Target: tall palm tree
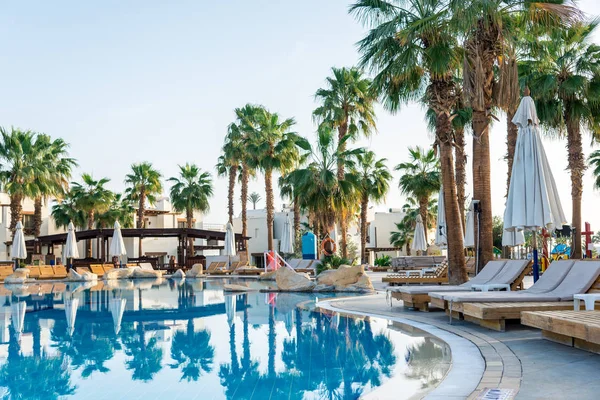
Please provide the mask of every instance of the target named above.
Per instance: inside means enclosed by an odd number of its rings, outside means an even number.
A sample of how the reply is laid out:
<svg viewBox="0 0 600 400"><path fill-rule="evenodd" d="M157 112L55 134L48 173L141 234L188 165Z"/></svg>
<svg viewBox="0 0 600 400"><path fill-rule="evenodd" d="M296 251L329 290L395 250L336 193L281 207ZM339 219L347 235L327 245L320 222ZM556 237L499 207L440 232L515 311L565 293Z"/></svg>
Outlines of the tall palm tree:
<svg viewBox="0 0 600 400"><path fill-rule="evenodd" d="M132 163L130 173L126 175L124 182L126 186L125 195L133 202L138 202L136 228L145 228L145 224L144 213L146 209L146 201L151 205L155 203L156 197L162 193L163 189L161 180L163 175L149 162ZM138 241L138 254L140 258L143 254L142 247L142 238L140 237Z"/></svg>
<svg viewBox="0 0 600 400"><path fill-rule="evenodd" d="M332 76L327 78L327 87L319 89L314 96L321 105L313 111L313 117L320 123L328 124L338 131L338 141L339 151L343 154L348 141L353 141L364 135L369 136L376 128L374 105L377 99L377 92L373 90L372 83L368 78L364 77L358 68L332 68ZM349 210L342 210L338 213L341 232L341 248L343 257L347 257L347 249L346 245ZM337 178L340 180L344 179L345 167L341 161L337 166ZM341 140L348 135L348 140Z"/></svg>
<svg viewBox="0 0 600 400"><path fill-rule="evenodd" d="M219 158L216 167L218 176L228 176L228 212L229 222L233 224L234 208L234 195L235 183L243 156L243 147L241 141L241 136L239 132L239 128L233 123L228 126L228 133L225 138L225 143L222 149L222 154Z"/></svg>
<svg viewBox="0 0 600 400"><path fill-rule="evenodd" d="M360 225L361 247L361 263L369 262L366 253L367 225L367 213L370 200L378 202L384 199L389 189L389 182L393 178L386 164L387 159L376 159L375 152L369 151L357 155L356 169L356 173L358 177L360 198Z"/></svg>
<svg viewBox="0 0 600 400"><path fill-rule="evenodd" d="M68 188L72 170L77 164L73 158L68 157L68 144L60 138L52 140L50 136L43 134L37 134L34 145L33 162L39 165L35 168L38 172L34 183L36 187L36 195L34 199L34 214L33 218L34 232L34 236L39 237L42 223L42 211L43 203L50 195L59 198L63 196Z"/></svg>
<svg viewBox="0 0 600 400"><path fill-rule="evenodd" d="M492 109L499 104L496 94L502 91L494 91L494 87L498 87L498 77L503 74L496 74L496 69L504 69L498 62L504 58L503 49L512 49L511 41L515 37L510 33L518 28L515 24L561 25L562 19L570 19L577 14L575 7L560 4L563 0L541 0L537 1L517 0L449 0L447 5L453 15L452 27L466 38L464 43L463 86L465 97L473 111L473 134L475 139L473 143L473 200L479 200L481 209L479 238L480 248L480 268L493 258L492 210L491 193L491 168L489 130L492 120Z"/></svg>
<svg viewBox="0 0 600 400"><path fill-rule="evenodd" d="M17 223L21 219L22 213L22 202L27 197L35 197L39 189L35 183L36 176L45 176L44 172L39 170L41 164L33 162L35 155L35 133L31 131L23 131L18 129L12 128L8 131L0 127L1 142L0 143L0 160L2 160L2 167L0 170L0 179L4 189L8 194L10 198L10 205L11 219L9 227L13 232Z"/></svg>
<svg viewBox="0 0 600 400"><path fill-rule="evenodd" d="M593 34L599 24L595 21L588 24L579 23L562 30L555 30L545 37L531 44L530 59L523 63L526 81L532 90L532 95L536 100L537 111L541 122L560 134L567 133L568 166L571 176L572 224L577 233L573 243L573 258L582 257L581 237L582 227L581 204L583 188L583 177L586 167L582 141L582 129L587 130L596 141L600 136L600 109L598 101L600 97L600 47L592 42Z"/></svg>
<svg viewBox="0 0 600 400"><path fill-rule="evenodd" d="M57 227L66 229L71 221L76 228L84 228L86 224L86 214L76 206L76 200L71 190L56 204L52 206L51 215Z"/></svg>
<svg viewBox="0 0 600 400"><path fill-rule="evenodd" d="M285 179L293 185L295 193L299 193L298 202L300 207L308 211L316 226L316 233L322 237L335 228L336 214L345 209L350 209L352 204L358 204L358 176L352 169L356 156L364 151L363 149L352 149L341 152L336 144L336 133L330 126L320 125L318 132L318 139L315 147L310 149L310 159L308 164L289 173ZM349 170L341 181L337 179L337 165L341 162L345 162L345 169ZM349 140L346 136L343 141Z"/></svg>
<svg viewBox="0 0 600 400"><path fill-rule="evenodd" d="M395 247L400 248L406 247L406 255L411 256L411 244L413 239L414 231L414 227L404 221L404 220L398 223L395 223L396 231L392 231L390 234L390 244Z"/></svg>
<svg viewBox="0 0 600 400"><path fill-rule="evenodd" d="M252 203L254 211L256 208L256 206L258 202L262 199L259 193L255 192L254 192L249 195L248 200Z"/></svg>
<svg viewBox="0 0 600 400"><path fill-rule="evenodd" d="M95 218L98 213L102 213L109 209L111 202L114 198L114 193L104 186L111 180L107 178L102 178L98 180L94 179L90 174L84 173L82 176L82 183L74 182L71 185L71 194L74 200L74 204L76 208L84 213L87 225L87 229L93 229L95 224ZM87 241L87 258L92 258L92 245L91 239Z"/></svg>
<svg viewBox="0 0 600 400"><path fill-rule="evenodd" d="M403 103L424 98L428 108L434 110L436 117L436 140L439 145L442 182L445 188L444 195L446 216L448 225L449 259L449 276L452 283L461 283L467 280L459 207L457 199L453 149L455 144L452 123L452 113L455 108L458 94L455 73L460 67L460 48L450 28L451 15L449 11L450 0L359 0L350 7L350 12L371 28L358 44L361 55L361 64L369 67L376 73L373 83L388 110L396 112Z"/></svg>
<svg viewBox="0 0 600 400"><path fill-rule="evenodd" d="M170 195L173 208L179 212L185 212L187 228L193 228L193 217L194 211L199 211L206 214L210 209L209 199L213 196L212 176L207 172L203 172L199 167L194 164L187 163L179 166L180 170L179 177L172 177L167 180L173 183L170 189ZM194 255L193 243L193 239L189 239L189 254Z"/></svg>
<svg viewBox="0 0 600 400"><path fill-rule="evenodd" d="M428 227L428 221L427 208L431 196L438 192L441 184L440 169L440 163L433 149L426 150L418 146L416 148L409 148L410 160L399 164L394 168L402 174L399 181L399 187L404 195L413 196L418 200L421 215L424 225ZM425 236L427 242L428 234L426 229Z"/></svg>
<svg viewBox="0 0 600 400"><path fill-rule="evenodd" d="M274 250L273 241L274 201L273 186L273 172L286 173L295 165L300 156L298 146L307 147L307 142L290 130L296 124L293 118L282 120L278 114L270 112L262 106L257 106L251 120L241 121L244 125L242 129L249 132L244 141L246 150L249 155L248 164L253 168L263 172L265 180L268 244L268 250Z"/></svg>
<svg viewBox="0 0 600 400"><path fill-rule="evenodd" d="M588 160L588 162L593 169L592 173L594 177L594 188L596 189L600 189L600 150L596 150L590 154Z"/></svg>

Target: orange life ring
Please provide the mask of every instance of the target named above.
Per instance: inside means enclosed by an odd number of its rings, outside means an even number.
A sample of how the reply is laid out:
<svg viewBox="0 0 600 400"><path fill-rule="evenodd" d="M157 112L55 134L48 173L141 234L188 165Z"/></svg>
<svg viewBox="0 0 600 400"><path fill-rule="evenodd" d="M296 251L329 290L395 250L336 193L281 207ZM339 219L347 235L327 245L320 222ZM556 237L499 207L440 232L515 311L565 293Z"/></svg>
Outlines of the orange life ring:
<svg viewBox="0 0 600 400"><path fill-rule="evenodd" d="M335 241L329 237L326 237L321 243L321 250L323 254L327 256L331 256L336 253L337 249L337 247ZM327 245L330 244L330 246Z"/></svg>

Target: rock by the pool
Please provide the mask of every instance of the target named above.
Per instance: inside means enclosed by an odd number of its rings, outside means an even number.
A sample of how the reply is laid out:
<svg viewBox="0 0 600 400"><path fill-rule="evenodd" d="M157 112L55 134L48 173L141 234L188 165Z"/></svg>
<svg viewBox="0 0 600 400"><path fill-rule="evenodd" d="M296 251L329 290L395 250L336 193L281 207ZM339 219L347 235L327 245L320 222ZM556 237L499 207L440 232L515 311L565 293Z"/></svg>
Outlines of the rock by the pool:
<svg viewBox="0 0 600 400"><path fill-rule="evenodd" d="M203 275L203 265L199 263L197 263L192 266L191 270L187 272L186 277L189 278L194 278L199 277Z"/></svg>
<svg viewBox="0 0 600 400"><path fill-rule="evenodd" d="M81 282L89 282L97 280L97 275L87 271L82 271L82 273L78 273L74 268L71 268L67 275L66 281Z"/></svg>
<svg viewBox="0 0 600 400"><path fill-rule="evenodd" d="M180 269L179 269L174 273L172 274L171 278L177 279L181 279L186 277L186 275L184 271Z"/></svg>
<svg viewBox="0 0 600 400"><path fill-rule="evenodd" d="M321 284L317 284L313 289L313 292L331 292L335 291L335 287L332 285Z"/></svg>
<svg viewBox="0 0 600 400"><path fill-rule="evenodd" d="M29 276L30 270L26 268L18 268L10 275L5 278L4 283L7 284L21 284L25 283Z"/></svg>
<svg viewBox="0 0 600 400"><path fill-rule="evenodd" d="M128 268L118 268L116 269L112 269L105 273L104 275L104 279L106 280L123 279L127 279L133 276L134 269Z"/></svg>
<svg viewBox="0 0 600 400"><path fill-rule="evenodd" d="M271 281L276 280L277 269L273 271L271 271L261 274L258 279L262 281Z"/></svg>
<svg viewBox="0 0 600 400"><path fill-rule="evenodd" d="M324 271L317 276L317 283L320 284L331 285L336 287L342 287L356 283L361 276L365 275L364 266L360 265L354 266L342 265L337 269L333 269Z"/></svg>
<svg viewBox="0 0 600 400"><path fill-rule="evenodd" d="M155 279L162 278L162 272L160 271L155 270L133 269L133 273L132 273L131 277L135 279Z"/></svg>
<svg viewBox="0 0 600 400"><path fill-rule="evenodd" d="M246 286L238 284L225 284L224 287L224 291L229 292L244 292L254 290L256 290Z"/></svg>
<svg viewBox="0 0 600 400"><path fill-rule="evenodd" d="M308 274L304 273L298 273L287 267L282 267L277 270L275 275L276 279L276 283L279 290L284 291L312 291L316 284L310 278Z"/></svg>
<svg viewBox="0 0 600 400"><path fill-rule="evenodd" d="M360 277L356 283L350 285L337 287L336 288L337 291L354 292L370 292L375 290L370 279L368 275L364 273L364 275Z"/></svg>

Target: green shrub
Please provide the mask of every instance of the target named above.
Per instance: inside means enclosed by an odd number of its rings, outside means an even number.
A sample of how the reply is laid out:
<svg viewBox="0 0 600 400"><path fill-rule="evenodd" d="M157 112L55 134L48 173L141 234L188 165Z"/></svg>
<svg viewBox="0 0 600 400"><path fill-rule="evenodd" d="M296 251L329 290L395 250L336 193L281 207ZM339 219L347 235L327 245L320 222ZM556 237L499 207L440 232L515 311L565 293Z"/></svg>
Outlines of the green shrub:
<svg viewBox="0 0 600 400"><path fill-rule="evenodd" d="M384 256L378 257L375 261L375 266L386 267L391 266L391 256L387 255L382 255Z"/></svg>
<svg viewBox="0 0 600 400"><path fill-rule="evenodd" d="M345 258L335 255L330 256L325 256L321 259L317 265L316 269L317 275L323 271L331 269L337 269L341 265L352 265L351 261Z"/></svg>

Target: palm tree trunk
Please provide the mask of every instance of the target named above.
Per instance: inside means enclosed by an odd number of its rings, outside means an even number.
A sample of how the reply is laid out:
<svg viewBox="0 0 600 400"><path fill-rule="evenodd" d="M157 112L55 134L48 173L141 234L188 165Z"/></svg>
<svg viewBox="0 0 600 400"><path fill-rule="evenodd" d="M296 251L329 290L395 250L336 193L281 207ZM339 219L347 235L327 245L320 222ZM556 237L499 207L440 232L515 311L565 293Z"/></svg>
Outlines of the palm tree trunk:
<svg viewBox="0 0 600 400"><path fill-rule="evenodd" d="M347 246L348 212L340 212L340 231L341 235L340 246L341 254L344 259L348 257ZM346 114L344 122L339 126L338 131L338 152L340 153L346 151L346 143L341 140L346 136L348 128L348 117ZM337 165L337 176L339 182L345 178L345 170L344 161L340 159Z"/></svg>
<svg viewBox="0 0 600 400"><path fill-rule="evenodd" d="M343 210L340 214L340 246L341 256L346 259L348 258L347 243L348 220L347 210Z"/></svg>
<svg viewBox="0 0 600 400"><path fill-rule="evenodd" d="M406 252L407 256L411 256L411 241L409 241L411 240L407 241L406 246Z"/></svg>
<svg viewBox="0 0 600 400"><path fill-rule="evenodd" d="M479 231L476 223L475 229L476 239L479 238L479 263L478 267L480 271L493 257L492 213L491 188L491 166L489 140L489 125L490 119L486 111L473 111L473 128L474 132L473 149L473 200L480 200Z"/></svg>
<svg viewBox="0 0 600 400"><path fill-rule="evenodd" d="M22 214L22 206L23 196L16 194L10 196L10 207L11 217L9 229L14 233L17 222L21 220Z"/></svg>
<svg viewBox="0 0 600 400"><path fill-rule="evenodd" d="M365 264L369 261L366 253L367 231L367 217L368 205L369 201L368 194L363 194L361 202L360 226L361 246L361 263Z"/></svg>
<svg viewBox="0 0 600 400"><path fill-rule="evenodd" d="M272 170L268 169L265 172L265 180L266 202L267 225L268 245L268 250L274 250L273 241L273 231L274 209L274 199L272 183Z"/></svg>
<svg viewBox="0 0 600 400"><path fill-rule="evenodd" d="M89 230L93 229L95 217L95 212L96 211L92 210L88 212L88 217L87 226L88 230ZM92 258L93 256L92 240L88 239L86 242L86 258Z"/></svg>
<svg viewBox="0 0 600 400"><path fill-rule="evenodd" d="M248 188L249 174L247 165L244 162L242 165L242 171L241 194L241 205L242 211L241 209L242 227L242 236L245 237L247 236L247 210L248 192ZM244 247L247 253L247 243L244 238Z"/></svg>
<svg viewBox="0 0 600 400"><path fill-rule="evenodd" d="M444 189L444 201L447 226L448 251L449 271L449 280L450 284L460 284L466 282L468 278L466 270L463 240L463 232L461 227L459 205L457 199L457 195L456 182L454 174L455 163L453 157L452 132L452 126L449 118L450 112L445 113L441 112L437 113L436 120L436 135L440 144L440 162L442 177L442 182ZM446 82L442 82L435 86L439 90L447 90L450 84ZM441 98L449 98L448 93L439 94Z"/></svg>
<svg viewBox="0 0 600 400"><path fill-rule="evenodd" d="M293 220L294 236L296 254L297 253L301 252L301 248L300 225L300 208L299 197L295 196L293 200L293 211L294 215Z"/></svg>
<svg viewBox="0 0 600 400"><path fill-rule="evenodd" d="M186 212L186 220L187 228L192 229L193 227L193 210L191 209L187 209ZM192 238L188 238L188 253L187 258L188 258L194 255L194 239Z"/></svg>
<svg viewBox="0 0 600 400"><path fill-rule="evenodd" d="M34 198L34 213L33 218L34 236L36 237L40 236L41 231L42 219L42 214L43 200L41 196Z"/></svg>
<svg viewBox="0 0 600 400"><path fill-rule="evenodd" d="M457 194L457 198L462 229L464 235L465 229L465 198L466 176L466 164L467 160L466 151L466 144L464 134L464 128L455 128L455 140L456 144L455 151L455 170Z"/></svg>
<svg viewBox="0 0 600 400"><path fill-rule="evenodd" d="M234 204L234 196L235 180L237 171L237 167L231 166L229 170L228 194L228 212L229 222L233 224Z"/></svg>
<svg viewBox="0 0 600 400"><path fill-rule="evenodd" d="M426 197L421 197L418 199L419 203L419 212L423 221L424 230L426 243L428 243L428 222L427 218L428 214L428 207L429 199Z"/></svg>
<svg viewBox="0 0 600 400"><path fill-rule="evenodd" d="M509 190L510 182L512 174L512 169L517 138L518 132L518 128L515 124L511 123L514 116L515 111L507 111L507 154L506 158L508 171L507 172L506 195L507 197Z"/></svg>
<svg viewBox="0 0 600 400"><path fill-rule="evenodd" d="M583 188L583 177L586 167L582 144L582 137L580 129L580 121L572 119L568 110L565 114L565 120L567 127L568 168L571 174L572 215L572 226L575 230L572 249L572 259L581 259L583 255L581 234L582 230L582 222L581 207Z"/></svg>
<svg viewBox="0 0 600 400"><path fill-rule="evenodd" d="M144 218L145 204L145 199L146 195L144 190L142 190L140 194L139 204L138 209L138 215L137 228L139 229L144 228L145 224ZM142 257L143 251L142 240L141 235L138 241L138 257Z"/></svg>

